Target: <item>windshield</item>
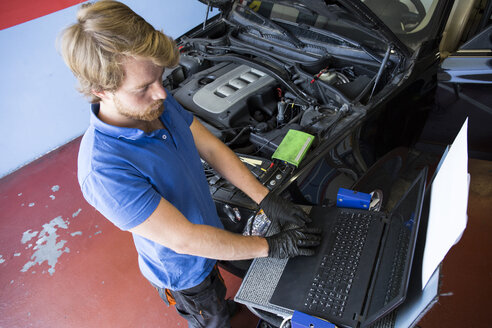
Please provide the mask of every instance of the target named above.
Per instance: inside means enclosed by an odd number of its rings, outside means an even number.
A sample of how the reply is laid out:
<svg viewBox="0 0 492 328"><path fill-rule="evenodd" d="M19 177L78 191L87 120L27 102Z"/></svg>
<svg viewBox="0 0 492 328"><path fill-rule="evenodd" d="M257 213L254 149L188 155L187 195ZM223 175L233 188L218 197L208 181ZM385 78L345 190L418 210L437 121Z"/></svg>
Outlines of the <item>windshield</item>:
<svg viewBox="0 0 492 328"><path fill-rule="evenodd" d="M439 20L441 13L442 4L447 1L439 0L360 0L385 23L398 38L410 48L414 50L424 41L435 36L435 32L439 27Z"/></svg>

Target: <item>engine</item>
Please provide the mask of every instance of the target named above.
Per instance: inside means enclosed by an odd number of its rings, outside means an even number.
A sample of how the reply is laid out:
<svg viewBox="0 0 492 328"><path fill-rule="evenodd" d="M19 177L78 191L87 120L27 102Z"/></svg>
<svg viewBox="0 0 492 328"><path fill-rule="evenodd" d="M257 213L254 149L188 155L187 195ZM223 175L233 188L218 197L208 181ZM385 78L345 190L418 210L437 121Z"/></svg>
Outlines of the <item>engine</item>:
<svg viewBox="0 0 492 328"><path fill-rule="evenodd" d="M194 74L188 79L181 83L179 88L175 90L174 96L184 107L193 112L210 131L236 151L244 153L250 153L256 149L263 153L272 153L277 147L287 129L281 128L301 112L299 105L287 99L282 93L282 89L276 80L264 72L249 66L225 62L218 64ZM290 128L296 127L290 124Z"/></svg>
<svg viewBox="0 0 492 328"><path fill-rule="evenodd" d="M376 60L377 56L367 49L331 34L306 32L301 25L290 26L304 38L300 50L291 44L296 39L289 35L275 36L268 26L255 21L254 15L250 17L240 6L230 12L229 19L219 19L208 28L181 39L178 44L181 52L180 65L164 75L164 85L183 106L190 111L215 135L237 153L270 158L289 129L299 130L315 135L318 142L329 140L332 133L344 120L349 121L356 106L366 104L376 90L373 85L379 79L379 85L384 85L387 75L377 73L381 66ZM386 72L393 65L388 62ZM254 28L249 25L256 24Z"/></svg>
<svg viewBox="0 0 492 328"><path fill-rule="evenodd" d="M198 73L181 85L181 87L174 95L177 100L198 116L218 127L227 128L237 127L254 122L255 110L261 110L272 113L265 103L275 84L275 80L271 77L260 71L247 66L228 63L223 63ZM257 100L253 110L249 105L254 105L253 96Z"/></svg>

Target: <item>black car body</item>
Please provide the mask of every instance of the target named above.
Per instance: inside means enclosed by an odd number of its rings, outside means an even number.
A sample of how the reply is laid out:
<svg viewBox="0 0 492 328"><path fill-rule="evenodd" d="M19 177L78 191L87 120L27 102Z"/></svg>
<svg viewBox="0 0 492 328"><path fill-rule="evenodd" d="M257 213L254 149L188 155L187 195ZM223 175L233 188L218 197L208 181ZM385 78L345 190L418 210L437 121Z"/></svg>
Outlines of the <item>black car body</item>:
<svg viewBox="0 0 492 328"><path fill-rule="evenodd" d="M438 80L443 82L459 84L461 83L492 84L492 25L490 25L470 40L460 47L458 51L452 54L443 61L440 67L440 71L438 74ZM492 9L492 1L490 6Z"/></svg>
<svg viewBox="0 0 492 328"><path fill-rule="evenodd" d="M164 84L184 107L193 112L207 128L236 152L262 183L273 191L302 205L325 204L335 201L338 187L351 187L379 157L397 146L413 144L422 127L436 86L436 75L439 62L438 47L442 31L453 2L449 0L430 0L422 2L417 0L247 1L212 1L205 1L211 7L219 7L220 13L176 40L181 52L180 66L166 72ZM246 234L261 230L253 221L258 209L254 202L226 181L204 163L204 167L219 214L227 230ZM272 159L272 155L290 128L316 136L305 157L298 166Z"/></svg>

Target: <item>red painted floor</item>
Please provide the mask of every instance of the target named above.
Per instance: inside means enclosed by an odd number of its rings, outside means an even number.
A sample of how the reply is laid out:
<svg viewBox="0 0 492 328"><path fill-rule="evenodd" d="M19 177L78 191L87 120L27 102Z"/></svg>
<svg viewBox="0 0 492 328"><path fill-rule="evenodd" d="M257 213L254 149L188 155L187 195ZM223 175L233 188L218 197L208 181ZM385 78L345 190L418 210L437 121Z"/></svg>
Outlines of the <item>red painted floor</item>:
<svg viewBox="0 0 492 328"><path fill-rule="evenodd" d="M79 138L6 177L0 180L0 328L111 327L186 327L186 322L177 315L173 308L167 308L153 289L139 273L136 254L130 234L117 229L84 201L80 192L76 178L76 161ZM443 327L490 327L489 311L492 306L490 295L492 291L491 237L492 227L490 217L492 210L492 162L470 160L469 169L471 176L468 226L459 244L453 247L444 262L441 292L446 293L419 324L422 328ZM241 308L239 314L233 318L233 328L255 328L259 320L245 308ZM242 280L222 270L228 289L228 297L233 298Z"/></svg>
<svg viewBox="0 0 492 328"><path fill-rule="evenodd" d="M492 214L492 161L474 160L469 160L469 172L471 176L468 205L468 219L467 226L459 243L452 247L446 256L442 265L441 296L438 302L422 320L418 325L422 328L445 327L449 328L456 327L464 327L483 328L492 327L490 312L492 308Z"/></svg>

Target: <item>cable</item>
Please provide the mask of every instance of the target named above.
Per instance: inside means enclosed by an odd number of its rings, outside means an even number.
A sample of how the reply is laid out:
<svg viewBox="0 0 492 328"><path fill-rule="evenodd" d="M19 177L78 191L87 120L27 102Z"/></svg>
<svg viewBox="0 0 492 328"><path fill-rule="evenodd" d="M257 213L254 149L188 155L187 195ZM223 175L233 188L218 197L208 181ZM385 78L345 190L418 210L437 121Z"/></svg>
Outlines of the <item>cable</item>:
<svg viewBox="0 0 492 328"><path fill-rule="evenodd" d="M290 323L290 321L292 318L292 316L290 316L285 318L284 319L279 327L280 328L286 328L289 327L285 324Z"/></svg>
<svg viewBox="0 0 492 328"><path fill-rule="evenodd" d="M227 142L226 143L227 146L229 146L233 144L234 144L234 142L240 138L244 133L250 129L250 127L244 127L233 139Z"/></svg>
<svg viewBox="0 0 492 328"><path fill-rule="evenodd" d="M245 128L251 127L249 126L251 125L248 125L244 126L237 127L225 128L218 128L216 129L222 132L238 130Z"/></svg>
<svg viewBox="0 0 492 328"><path fill-rule="evenodd" d="M254 152L253 155L255 155L259 153L260 151L261 150L267 145L275 139L279 137L279 135L275 135L275 136L271 138L261 145L261 147Z"/></svg>

